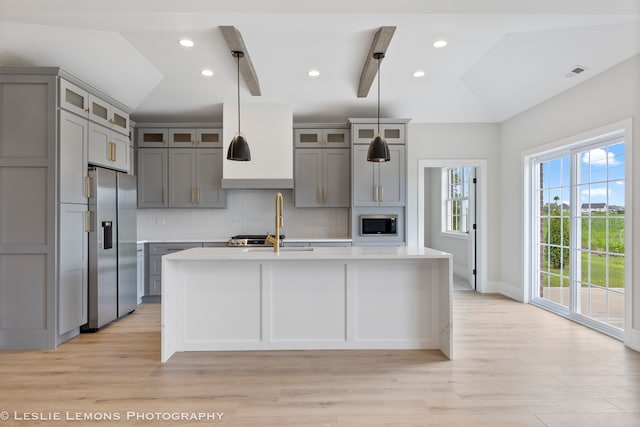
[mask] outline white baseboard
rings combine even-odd
[[[507,297],[520,302],[524,302],[523,291],[521,287],[514,286],[510,284],[503,282],[499,282],[501,286],[498,292],[503,295]]]
[[[626,345],[636,351],[640,351],[640,330],[636,329],[632,329],[631,332],[631,341],[625,343]]]

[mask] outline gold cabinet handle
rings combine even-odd
[[[166,204],[166,190],[164,187],[162,190],[162,203],[165,204]]]
[[[109,150],[108,159],[109,161],[113,161],[113,143],[110,141],[108,142],[109,146]]]
[[[375,202],[378,202],[379,200],[379,187],[377,186],[375,186]]]
[[[200,204],[200,199],[201,201],[200,194],[200,190],[201,189],[197,188],[197,203]]]
[[[85,180],[86,188],[86,198],[91,198],[91,177],[89,176],[87,176]]]
[[[195,197],[194,192],[195,194],[195,190],[192,186],[191,191],[191,203],[194,204],[195,204]]]
[[[88,211],[86,213],[86,232],[91,232],[91,213],[92,212]]]
[[[88,113],[90,113],[90,109],[88,108],[87,107],[84,111]]]
[[[109,120],[108,118],[108,122],[111,124],[114,124],[114,122],[112,118],[111,118]]]

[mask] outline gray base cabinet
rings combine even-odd
[[[145,261],[146,273],[145,296],[144,300],[149,301],[158,300],[147,297],[157,297],[161,295],[162,256],[191,248],[202,247],[202,243],[148,243],[145,248]]]

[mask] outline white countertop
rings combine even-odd
[[[220,238],[218,239],[149,239],[137,241],[137,244],[152,243],[227,243],[230,238]],[[331,243],[352,243],[352,238],[284,238],[283,242],[297,243],[301,242],[318,243],[324,242]]]
[[[317,260],[347,260],[384,259],[440,259],[451,258],[450,254],[432,249],[421,247],[326,247],[304,248],[281,248],[279,253],[275,253],[272,248],[258,248],[254,247],[246,248],[224,247],[226,248],[194,248],[163,256],[163,260],[213,260],[234,261]]]

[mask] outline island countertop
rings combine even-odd
[[[281,248],[279,253],[273,252],[273,247],[215,247],[211,248],[194,248],[162,256],[162,342],[161,361],[166,362],[176,352],[201,351],[360,349],[439,349],[445,357],[452,358],[452,259],[450,254],[428,248],[410,247],[323,247]]]
[[[238,261],[272,261],[303,260],[307,261],[320,260],[339,260],[396,259],[436,259],[451,258],[451,255],[445,252],[423,247],[321,247],[305,248],[280,248],[280,252],[275,253],[272,247],[226,247],[224,248],[194,248],[163,256],[164,260],[215,260]]]

